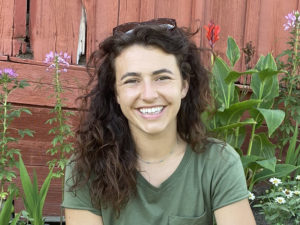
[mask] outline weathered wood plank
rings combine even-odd
[[[144,9],[141,9],[141,0],[130,0],[132,1],[124,0],[120,0],[119,5],[120,3],[119,10],[119,19],[118,23],[121,24],[128,22],[133,22],[140,21],[140,11]]]
[[[206,35],[205,31],[203,28],[203,27],[206,23],[205,18],[205,1],[201,1],[193,0],[191,8],[192,6],[191,16],[192,20],[191,27],[193,31],[197,31],[195,30],[199,29],[198,33],[193,37],[194,42],[196,43],[198,47],[203,46],[206,39],[205,35]]]
[[[283,31],[283,25],[285,22],[284,16],[288,13],[292,11],[297,8],[297,1],[293,0],[284,3],[279,0],[266,0],[261,2],[260,12],[260,16],[259,31],[258,29],[259,36],[257,44],[257,51],[258,55],[265,54],[268,52],[272,52],[275,55],[279,54],[286,46],[285,43],[287,41],[288,33]]]
[[[191,23],[192,0],[161,0],[156,2],[155,11],[155,17],[166,17],[175,18],[177,22],[178,26],[183,26],[188,27],[192,24]]]
[[[55,99],[48,97],[54,94],[53,83],[53,72],[46,71],[46,66],[38,65],[32,65],[28,64],[16,63],[5,61],[0,61],[0,68],[13,68],[18,74],[20,80],[25,79],[30,83],[30,86],[26,87],[23,89],[16,89],[9,97],[9,101],[13,103],[23,104],[27,104],[41,106],[50,106],[52,107],[55,103]],[[77,69],[73,65],[74,70],[70,68],[66,73],[61,73],[61,79],[62,85],[65,91],[62,96],[65,100],[64,103],[66,107],[71,108],[75,108],[80,106],[74,100],[81,95],[82,95],[89,78],[86,72],[81,68]]]
[[[8,56],[6,55],[0,55],[0,61],[7,61],[8,60]]]
[[[14,24],[13,37],[16,38],[21,37],[19,38],[24,38],[26,35],[26,22],[27,4],[27,0],[17,0],[19,1],[15,1],[14,18]]]
[[[141,8],[140,13],[140,21],[145,21],[150,20],[154,18],[155,18],[155,2],[157,1],[151,0],[141,0],[140,7]]]
[[[95,42],[96,40],[96,45],[94,46],[98,46],[105,38],[112,34],[112,30],[116,25],[117,27],[119,17],[118,16],[118,0],[103,0],[101,1],[97,1],[97,4],[95,5],[96,9],[96,17],[94,18],[96,22],[95,24],[96,28],[96,37]],[[94,50],[93,48],[92,51]]]
[[[39,61],[30,59],[15,57],[0,56],[0,61],[8,61],[14,63],[20,63],[24,64],[37,65],[45,67],[48,65],[43,61]],[[70,67],[69,65],[68,69],[80,71],[86,71],[86,66],[78,65],[74,65],[70,64]]]
[[[255,53],[249,63],[249,66],[254,67],[256,62],[257,62],[258,57],[257,48],[257,44],[259,36],[259,33],[257,32],[259,28],[260,18],[260,10],[261,0],[254,0],[250,1],[247,1],[246,5],[246,9],[245,16],[247,18],[245,21],[244,32],[243,47],[247,47],[245,45],[251,41],[255,49]],[[250,84],[251,80],[251,75],[246,75],[242,77],[239,80],[241,84]],[[245,55],[241,50],[242,62],[241,70],[246,70],[246,66]],[[247,19],[249,18],[254,18],[252,19]]]
[[[82,7],[84,8],[86,15],[87,24],[88,24],[86,32],[86,61],[88,61],[89,57],[94,50],[95,50],[97,46],[96,39],[96,33],[97,28],[96,27],[97,5],[97,1],[95,0],[82,0]]]
[[[14,9],[14,1],[0,0],[0,50],[0,55],[11,55],[12,53],[12,45],[13,29]]]
[[[12,46],[13,50],[12,55],[14,56],[20,53],[25,53],[26,51],[26,44],[25,40],[26,34],[26,21],[27,5],[27,1],[25,0],[17,0],[19,1],[15,1],[14,17],[13,36],[13,42]]]
[[[54,117],[56,114],[51,113],[49,108],[45,108],[33,107],[27,106],[26,108],[31,111],[32,115],[22,113],[20,118],[15,118],[13,122],[10,124],[9,135],[15,137],[20,137],[15,130],[31,129],[34,133],[32,137],[26,135],[23,139],[19,139],[18,143],[10,143],[9,147],[20,149],[24,160],[25,164],[37,166],[47,166],[47,162],[55,158],[46,152],[52,147],[51,141],[53,140],[54,136],[53,134],[48,134],[51,128],[59,126],[56,122],[51,125],[46,123],[47,120]],[[79,122],[78,112],[72,111],[76,114],[68,119],[68,123],[71,127],[74,132]],[[13,105],[13,106],[17,110],[20,106]],[[70,139],[69,142],[74,142],[74,139]]]
[[[82,5],[80,0],[69,1],[65,0],[42,1],[40,0],[31,0],[30,9],[30,42],[35,60],[38,60],[42,61],[47,53],[51,51],[64,52],[68,52],[71,57],[71,62],[76,63],[79,32],[79,27],[82,10]]]

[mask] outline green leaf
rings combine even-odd
[[[277,66],[275,61],[271,53],[270,53],[266,56],[261,56],[258,61],[255,67],[257,69],[261,71],[267,69],[277,70]]]
[[[213,75],[215,80],[215,89],[217,96],[217,100],[221,106],[223,103],[226,109],[227,108],[239,97],[234,96],[238,94],[235,91],[234,84],[227,85],[225,82],[225,79],[228,74],[230,70],[228,66],[220,57],[216,57],[212,70]]]
[[[47,124],[49,123],[50,125],[54,122],[57,122],[57,118],[52,118],[50,119],[49,119],[44,123]]]
[[[24,204],[26,209],[29,214],[30,217],[33,218],[33,223],[31,224],[35,225],[44,224],[43,221],[43,216],[42,212],[45,200],[52,176],[52,170],[51,170],[43,184],[40,192],[39,194],[38,185],[38,180],[35,172],[34,171],[33,180],[33,184],[31,184],[31,181],[25,166],[23,162],[21,156],[20,158],[19,166],[20,168],[20,174],[22,185],[24,192],[25,195],[24,200]]]
[[[258,111],[262,114],[266,121],[268,128],[268,136],[270,137],[275,130],[279,127],[283,120],[285,116],[285,115],[284,111],[280,110],[268,109],[257,108]]]
[[[226,54],[227,56],[230,61],[231,66],[234,67],[234,66],[239,59],[240,57],[240,50],[238,46],[233,38],[229,36],[227,40],[227,49]]]
[[[12,111],[9,115],[9,117],[20,117],[21,114],[20,109],[19,109]]]
[[[292,165],[286,164],[277,164],[275,168],[275,172],[271,171],[272,170],[265,169],[261,172],[257,173],[254,177],[254,183],[256,183],[260,181],[266,180],[271,177],[273,177],[280,178],[288,175],[300,167],[297,167]]]
[[[26,209],[32,216],[32,211],[34,208],[36,204],[36,202],[34,202],[33,195],[34,197],[33,186],[31,180],[29,176],[26,168],[23,161],[21,155],[19,158],[19,167],[21,182],[23,188],[24,194],[24,203],[26,207]]]
[[[34,132],[28,129],[23,129],[25,130],[18,130],[19,135],[20,135],[23,139],[25,135],[27,135],[31,137],[33,137],[33,134]]]
[[[15,149],[11,148],[13,149],[9,149],[6,154],[7,156],[14,157],[14,155],[20,155],[20,150],[19,149]]]
[[[286,164],[290,164],[295,165],[297,164],[297,159],[299,158],[300,144],[297,149],[296,146],[298,136],[298,123],[296,120],[295,131],[292,138],[290,140],[285,161]]]
[[[249,70],[248,70],[244,72],[230,71],[226,78],[225,79],[226,84],[234,83],[239,78],[243,75],[246,74],[252,74],[257,73],[260,71],[253,69]]]
[[[242,164],[244,169],[248,168],[250,164],[254,163],[259,160],[264,159],[260,156],[252,155],[248,155],[244,156],[241,156],[241,158]]]
[[[223,126],[216,128],[211,131],[216,132],[217,132],[229,129],[240,127],[242,127],[246,125],[252,125],[257,123],[251,118],[249,119],[247,119],[244,121],[239,122]]]
[[[11,216],[12,206],[13,208],[12,202],[15,195],[14,191],[13,193],[11,193],[4,204],[3,208],[0,211],[0,224],[3,225],[9,225],[9,223]]]
[[[22,213],[17,213],[19,214],[16,214],[15,218],[12,220],[10,225],[17,225],[18,222],[20,218],[21,214]]]
[[[239,149],[240,151],[242,145],[244,142],[246,135],[246,131],[245,127],[239,127],[232,130],[228,130],[226,142],[230,144],[232,146],[240,153],[242,153],[239,155],[243,155],[242,151],[239,152]]]
[[[254,136],[254,138],[252,146],[252,150],[251,155],[254,155],[263,157],[264,159],[268,159],[273,158],[275,154],[275,150],[276,146],[270,142],[268,138],[265,133],[259,133]]]
[[[265,80],[270,78],[271,77],[280,73],[282,73],[285,71],[278,70],[280,71],[274,70],[268,68],[264,70],[258,72],[258,75],[261,81],[264,82]]]
[[[263,74],[265,73],[260,71],[277,71],[276,63],[275,63],[273,58],[270,54],[265,57],[261,56],[255,68],[261,72],[257,73],[256,73],[252,75],[251,83],[250,85],[253,91],[251,98],[261,99],[268,100],[272,100],[279,95],[279,88],[278,79],[276,75],[264,77]],[[260,76],[263,77],[261,80]],[[261,73],[261,75],[258,74]]]
[[[277,161],[276,157],[272,157],[272,158],[260,161],[255,162],[264,168],[268,169],[274,172],[275,172],[276,161]]]
[[[28,113],[26,114],[32,115],[31,111],[29,109],[25,108],[21,108],[20,111],[23,112]]]
[[[55,147],[59,141],[60,144],[64,143],[63,142],[63,138],[61,136],[58,136],[54,137],[54,138],[51,143],[52,143],[52,146]]]
[[[28,82],[25,80],[21,80],[19,83],[19,88],[23,88],[27,86],[30,86]]]
[[[16,177],[15,172],[13,171],[7,171],[6,174],[6,178],[10,183],[14,177],[15,179]]]
[[[42,212],[44,205],[45,200],[47,195],[50,184],[51,183],[52,175],[53,170],[51,169],[42,186],[40,190],[39,197],[40,204],[39,213],[42,215],[43,212]]]
[[[218,111],[217,116],[222,117],[222,120],[227,122],[226,123],[226,124],[230,124],[230,123],[239,121],[243,113],[247,110],[249,110],[256,106],[263,101],[259,100],[253,99],[251,99],[249,100],[248,100],[240,102],[233,104],[227,109],[224,110],[224,112],[219,112]]]

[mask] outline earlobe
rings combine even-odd
[[[183,80],[183,85],[181,93],[181,97],[182,99],[186,97],[184,96],[186,96],[189,89],[189,85],[187,80]]]

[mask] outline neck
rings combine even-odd
[[[133,138],[136,146],[136,150],[139,157],[145,161],[153,162],[157,162],[163,159],[164,159],[170,155],[170,153],[174,154],[180,150],[184,149],[185,144],[179,137],[177,133],[178,132],[166,132],[165,134],[149,135],[150,134],[140,133],[137,135],[133,134]]]

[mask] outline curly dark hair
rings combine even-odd
[[[200,49],[190,39],[195,33],[186,28],[169,28],[157,25],[143,25],[135,28],[131,33],[117,33],[104,40],[96,51],[92,53],[87,66],[90,77],[89,85],[93,88],[85,95],[81,97],[83,110],[81,116],[81,121],[76,133],[77,145],[73,160],[75,164],[73,172],[74,185],[72,189],[89,181],[91,198],[95,208],[111,206],[118,215],[121,209],[136,192],[137,157],[135,145],[129,127],[128,122],[117,103],[115,89],[115,73],[114,62],[117,56],[127,47],[136,44],[158,47],[164,51],[175,56],[182,76],[189,84],[189,89],[187,95],[182,101],[177,117],[177,131],[180,137],[194,149],[205,141],[205,128],[201,121],[201,114],[211,102],[209,83],[209,75],[202,65],[200,59]]]

